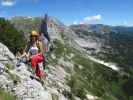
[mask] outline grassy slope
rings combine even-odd
[[[130,98],[132,96],[126,92],[130,90],[124,89],[126,82],[128,82],[128,77],[120,75],[120,74],[104,66],[105,65],[98,64],[90,60],[84,56],[83,55],[81,52],[71,47],[67,44],[67,45],[64,43],[58,40],[56,40],[55,43],[56,47],[53,52],[56,56],[58,59],[52,61],[54,61],[54,63],[57,63],[58,60],[59,58],[64,57],[66,61],[70,61],[74,63],[74,70],[72,74],[71,72],[71,78],[69,78],[67,79],[67,83],[71,88],[72,93],[69,93],[69,96],[72,100],[73,96],[74,95],[75,95],[84,99],[86,94],[92,94],[99,97],[100,100],[126,100]],[[72,59],[68,59],[67,56],[71,54],[72,53],[74,54],[74,58],[73,56]],[[79,66],[80,64],[82,67],[81,69]]]

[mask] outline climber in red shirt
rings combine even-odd
[[[34,74],[40,78],[41,80],[44,76],[44,71],[40,68],[38,64],[43,61],[44,61],[44,59],[43,52],[44,52],[41,42],[37,40],[38,34],[36,31],[32,31],[31,36],[31,41],[32,39],[31,44],[31,45],[28,52],[28,55],[31,61],[31,62],[33,73]]]

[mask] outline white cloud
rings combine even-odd
[[[1,3],[2,6],[13,6],[15,4],[14,0],[2,0]]]
[[[101,20],[101,15],[99,14],[95,16],[89,16],[84,18],[83,20],[86,21],[97,21]]]
[[[74,20],[73,24],[83,24],[96,23],[102,19],[102,16],[100,14],[93,16],[89,16],[85,17],[81,20],[79,22],[75,21]]]

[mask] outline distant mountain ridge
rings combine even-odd
[[[49,23],[48,21],[49,25],[49,29],[55,28],[54,32],[55,31],[59,31],[62,32],[66,29],[69,29],[67,30],[71,31],[75,28],[77,28],[84,29],[82,30],[92,33],[90,32],[102,33],[117,32],[115,33],[119,32],[123,33],[125,32],[132,33],[133,31],[133,27],[129,26],[113,26],[101,24],[87,24],[89,25],[85,24],[73,25],[67,26],[54,17],[50,16],[49,17]],[[34,29],[38,30],[40,24],[43,17],[42,16],[38,17],[40,16],[37,17],[27,16],[15,16],[10,18],[11,23],[15,25],[15,27],[20,31],[22,31],[26,33],[32,32],[30,31]],[[27,27],[29,28],[26,28]]]
[[[70,28],[78,27],[83,28],[84,27],[85,29],[85,27],[89,30],[93,30],[89,32],[94,32],[101,33],[104,32],[102,33],[106,32],[104,33],[113,32],[117,32],[115,33],[120,32],[125,33],[123,32],[133,33],[133,26],[115,26],[100,24],[87,24],[89,25],[85,24],[81,24],[77,25],[70,25]]]

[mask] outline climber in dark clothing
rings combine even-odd
[[[26,54],[25,49],[21,48],[17,53],[16,56],[17,60],[18,60],[16,65],[18,66],[22,63],[27,64],[27,52]]]

